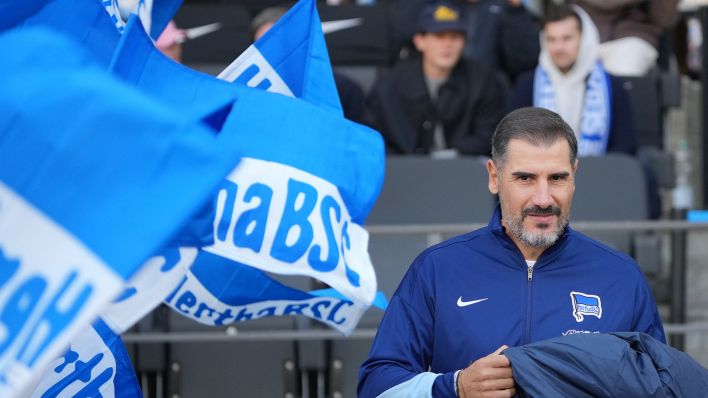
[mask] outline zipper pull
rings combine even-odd
[[[528,280],[530,282],[532,281],[533,275],[533,267],[531,266],[527,266]]]

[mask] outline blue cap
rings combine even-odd
[[[423,9],[419,17],[418,32],[429,32],[433,33],[449,31],[457,31],[467,33],[467,26],[462,9],[458,5],[448,2],[441,1],[429,4]]]

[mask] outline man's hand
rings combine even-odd
[[[507,346],[503,345],[493,353],[474,362],[459,373],[458,384],[458,396],[461,398],[468,398],[487,397],[492,398],[513,397],[516,392],[510,362],[506,356],[500,354]]]
[[[507,2],[510,6],[514,7],[518,7],[523,5],[523,0],[507,0]]]

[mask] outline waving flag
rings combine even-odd
[[[25,29],[0,35],[0,105],[4,111],[0,115],[0,388],[0,397],[12,397],[22,393],[45,366],[63,352],[67,343],[89,324],[103,307],[119,293],[125,281],[137,271],[141,263],[166,243],[235,164],[234,145],[227,142],[229,135],[217,135],[182,115],[166,108],[109,77],[92,63],[90,56],[55,32]]]
[[[146,30],[155,41],[157,39],[182,4],[182,0],[95,0],[100,2],[111,18],[119,32],[122,33],[126,25],[125,21],[132,14],[138,15]]]
[[[91,327],[74,339],[66,352],[51,363],[43,378],[31,396],[33,398],[88,397],[117,398],[143,398],[142,394],[129,356],[119,336],[102,321],[98,320]]]
[[[320,321],[346,334],[350,332],[368,306],[350,300],[331,291],[305,292],[288,287],[274,280],[258,269],[234,262],[207,252],[200,252],[199,257],[171,294],[164,301],[178,312],[199,322],[214,326],[221,326],[236,322],[271,316],[301,315]]]
[[[49,0],[46,5],[37,12],[27,18],[22,25],[26,27],[48,27],[69,36],[89,50],[95,61],[107,68],[120,37],[114,23],[101,5],[98,0]],[[12,3],[21,3],[25,0],[8,0]]]
[[[11,28],[19,24],[30,16],[34,14],[42,8],[49,0],[21,0],[14,1],[7,0],[0,3],[0,31]]]
[[[214,98],[235,100],[234,106],[222,127],[222,133],[233,132],[242,162],[222,184],[214,200],[213,227],[214,244],[203,249],[244,265],[275,273],[312,276],[334,287],[356,306],[366,307],[372,303],[376,288],[375,275],[367,252],[368,236],[362,225],[378,194],[383,176],[383,145],[379,135],[369,129],[346,120],[330,106],[316,106],[304,101],[225,82],[174,63],[156,50],[138,22],[130,20],[111,64],[112,73],[150,94],[186,112],[212,102]],[[220,288],[197,300],[212,308],[216,308],[213,299],[222,300],[222,308],[234,307],[229,298],[230,289],[249,288],[250,279],[237,279],[225,290]],[[263,292],[257,301],[271,301],[267,292]],[[192,273],[187,280],[207,283]],[[178,310],[176,298],[167,302]],[[204,317],[193,317],[204,322]]]
[[[338,115],[343,115],[333,76],[315,0],[302,0],[297,3],[262,37],[252,45],[223,71],[218,77],[225,80],[239,83],[261,89],[303,99],[311,103],[335,111]]]

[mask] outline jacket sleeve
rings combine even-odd
[[[628,94],[622,86],[621,80],[615,77],[611,77],[612,102],[611,117],[611,128],[607,152],[617,152],[635,155],[638,148],[638,141],[634,127],[632,110]]]
[[[410,268],[390,302],[379,328],[368,358],[362,365],[359,372],[358,397],[457,397],[454,387],[454,372],[439,375],[428,371],[431,363],[434,321],[434,297],[428,284],[430,279],[419,277],[419,262],[426,262],[419,258]]]
[[[666,338],[656,303],[652,293],[645,279],[641,276],[635,293],[635,311],[634,326],[632,331],[645,333],[653,337],[663,343],[666,343]],[[638,269],[637,272],[642,273]]]
[[[669,28],[676,22],[678,14],[678,0],[652,0],[649,5],[648,16],[650,21],[661,28]]]
[[[384,140],[386,149],[386,153],[400,153],[400,150],[393,145],[389,120],[386,116],[388,111],[387,106],[386,94],[389,89],[388,84],[385,78],[379,77],[375,83],[369,95],[366,99],[362,119],[364,124],[378,131],[382,136]]]
[[[500,38],[501,54],[501,59],[503,68],[509,75],[512,82],[516,81],[517,76],[523,72],[534,68],[537,64],[540,51],[539,30],[539,26],[533,15],[527,10],[525,6],[515,6],[506,5],[501,26]]]
[[[508,113],[519,108],[530,106],[533,106],[533,95],[534,71],[532,70],[520,75],[517,80],[513,89],[508,99],[506,107]]]
[[[491,152],[491,138],[498,122],[502,119],[506,100],[507,92],[506,88],[502,82],[501,76],[496,71],[488,70],[479,80],[479,84],[484,84],[484,88],[478,103],[476,109],[469,109],[474,112],[475,118],[466,134],[452,138],[450,144],[464,154],[475,155],[490,156]]]

